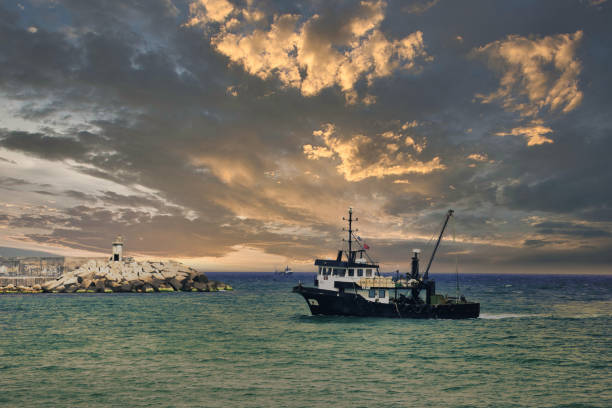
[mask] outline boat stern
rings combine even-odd
[[[478,318],[480,313],[480,303],[470,302],[463,303],[458,303],[444,304],[434,305],[434,314],[436,318],[447,319],[461,319]]]

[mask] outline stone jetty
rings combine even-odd
[[[227,290],[232,290],[232,287],[224,283],[208,279],[206,275],[181,263],[173,261],[157,262],[147,261],[143,262],[129,261],[101,261],[91,260],[74,270],[65,273],[56,279],[31,287],[22,287],[10,285],[6,287],[0,287],[0,293],[32,293],[49,292],[53,293],[116,292],[161,292],[188,291],[209,292]]]

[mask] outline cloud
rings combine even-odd
[[[299,242],[295,239],[297,226],[275,230],[261,222],[243,217],[222,217],[212,220],[200,217],[189,220],[178,214],[152,214],[134,207],[130,208],[114,208],[81,205],[51,214],[24,213],[17,215],[0,214],[0,222],[14,228],[24,228],[30,231],[21,236],[14,238],[23,242],[40,244],[106,253],[112,240],[118,233],[126,237],[128,253],[163,257],[220,257],[234,252],[237,244],[274,254],[289,256],[293,259],[307,257],[323,242],[329,245],[328,239],[320,234],[324,231],[313,229],[308,236],[301,235]]]
[[[440,0],[413,0],[410,4],[404,7],[403,10],[408,13],[415,14],[423,14],[431,8],[435,6]]]
[[[386,201],[384,208],[385,212],[393,215],[412,214],[431,208],[433,204],[431,199],[432,198],[422,194],[414,192],[410,192]]]
[[[418,143],[410,136],[406,136],[405,140],[405,144],[412,147],[417,153],[421,153],[425,148],[426,146],[426,142]]]
[[[80,191],[72,190],[64,190],[63,194],[71,198],[73,198],[81,201],[90,202],[94,202],[96,201],[96,197],[92,195],[84,193]]]
[[[540,145],[548,143],[553,143],[553,140],[543,135],[547,134],[552,133],[552,129],[548,127],[538,124],[534,124],[530,126],[523,126],[514,128],[509,132],[499,132],[495,134],[498,136],[509,136],[507,135],[522,136],[527,139],[527,145],[530,146]]]
[[[571,222],[562,222],[546,221],[532,225],[534,226],[539,234],[550,235],[556,235],[573,236],[585,238],[610,237],[611,235],[610,231],[582,224],[578,224]]]
[[[315,14],[308,18],[298,14],[282,14],[274,16],[269,26],[254,25],[251,19],[253,15],[261,16],[262,12],[253,8],[235,9],[230,6],[212,8],[209,2],[199,1],[190,5],[191,18],[187,24],[208,27],[210,22],[222,23],[219,32],[211,37],[211,43],[218,52],[228,57],[230,61],[243,67],[245,71],[262,79],[277,78],[284,88],[296,88],[305,96],[315,96],[325,88],[339,87],[345,96],[347,103],[351,104],[359,101],[356,83],[364,78],[370,86],[376,79],[390,76],[396,70],[417,71],[417,59],[428,60],[421,31],[416,31],[401,39],[389,40],[380,29],[386,4],[382,1],[364,1],[327,13]],[[374,95],[367,94],[360,100],[367,105],[375,103],[376,99]],[[211,14],[210,9],[222,10]],[[216,5],[225,1],[215,1]]]
[[[498,99],[506,109],[519,112],[524,116],[535,117],[544,109],[566,113],[572,111],[581,103],[583,95],[578,86],[578,78],[582,68],[580,61],[576,57],[576,51],[584,33],[579,30],[571,34],[561,34],[539,38],[528,38],[516,35],[510,35],[503,40],[495,41],[475,50],[475,54],[487,58],[490,67],[501,75],[499,87],[496,91],[488,95],[476,95],[484,103],[490,103]]]
[[[418,145],[405,143],[413,148],[414,153],[410,153],[400,148],[397,144],[387,142],[394,135],[387,132],[382,134],[378,139],[359,134],[353,135],[347,139],[343,139],[336,134],[336,127],[332,124],[325,124],[322,129],[314,131],[313,135],[323,140],[324,146],[303,145],[303,152],[311,160],[316,160],[322,158],[334,158],[340,162],[336,167],[337,171],[348,181],[360,181],[371,177],[380,178],[410,174],[426,174],[447,168],[441,162],[439,157],[435,157],[426,162],[415,159],[413,155],[415,153],[421,153],[422,149]]]
[[[316,160],[322,158],[329,158],[336,154],[332,150],[322,146],[313,146],[309,144],[303,145],[303,150],[308,159],[312,160]]]
[[[418,121],[414,120],[413,121],[409,121],[404,123],[401,128],[402,130],[406,130],[410,128],[415,128],[419,126],[420,124]]]
[[[526,247],[542,247],[551,243],[550,241],[537,239],[528,239],[523,241],[523,245]]]
[[[3,162],[13,164],[18,164],[13,160],[8,159],[1,157],[0,157],[0,161]]]
[[[527,146],[535,146],[554,142],[548,135],[554,131],[543,123],[542,116],[548,116],[555,112],[566,114],[579,106],[584,95],[579,88],[579,76],[583,66],[576,56],[576,50],[583,37],[583,32],[579,30],[572,34],[561,34],[539,38],[528,38],[516,35],[510,35],[503,40],[495,41],[477,49],[472,53],[486,58],[490,67],[501,75],[498,89],[489,95],[477,94],[482,103],[500,101],[505,110],[519,113],[522,118],[530,119],[531,123],[516,127],[507,132],[499,132],[495,135],[502,136],[510,135],[523,136],[527,141]]]
[[[474,153],[467,156],[468,159],[471,160],[478,162],[487,162],[488,160],[488,156],[485,154],[478,153]]]
[[[7,131],[0,129],[0,146],[10,150],[21,151],[32,155],[50,160],[63,160],[71,158],[84,158],[86,154],[95,146],[101,147],[99,144],[100,140],[94,135],[84,132],[79,134],[75,137],[63,136],[50,136],[40,133],[34,133],[18,131]]]
[[[12,187],[15,187],[24,185],[28,185],[33,184],[23,179],[10,177],[6,177],[0,176],[0,188],[7,189],[12,189]]]
[[[190,19],[186,24],[190,26],[209,23],[210,22],[217,22],[217,23],[225,21],[230,14],[234,10],[234,6],[228,0],[198,0],[193,2],[189,5]]]

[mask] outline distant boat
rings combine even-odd
[[[336,259],[318,259],[314,261],[318,269],[313,288],[298,284],[292,290],[304,297],[313,315],[337,315],[409,318],[442,318],[451,319],[478,318],[481,304],[467,301],[463,296],[452,297],[436,294],[434,281],[429,278],[429,270],[453,210],[448,211],[441,231],[425,272],[420,275],[419,268],[419,250],[415,250],[412,259],[412,270],[401,279],[397,271],[397,279],[381,276],[378,263],[371,260],[365,251],[370,248],[357,236],[353,235],[352,222],[357,220],[352,217],[352,209],[349,209],[348,226],[348,251],[339,250]],[[357,250],[352,249],[354,242],[361,247]]]
[[[289,266],[287,265],[285,269],[281,271],[278,271],[276,268],[273,274],[283,276],[288,276],[292,275],[293,272]]]

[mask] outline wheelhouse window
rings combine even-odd
[[[321,267],[319,267],[318,270],[318,274],[321,275],[322,273],[323,268]]]
[[[370,289],[369,292],[369,297],[371,298],[375,298],[376,296],[376,290],[374,289]]]
[[[343,277],[346,276],[346,269],[339,269],[339,276]]]
[[[357,269],[357,276],[359,276],[359,277],[363,276],[363,269]]]
[[[379,292],[379,298],[384,298],[385,296],[385,291],[384,289],[380,289]]]
[[[371,277],[372,275],[372,269],[366,269],[366,277]]]
[[[350,277],[354,276],[354,269],[348,269],[348,276],[350,276]]]

